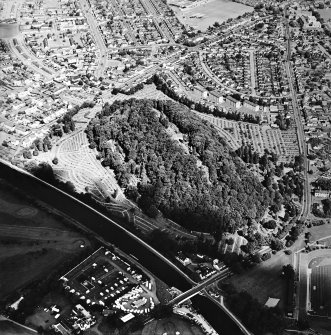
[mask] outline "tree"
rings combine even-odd
[[[242,245],[240,246],[241,250],[245,252],[246,253],[251,254],[255,251],[255,247],[254,243],[250,242],[249,241],[246,245]]]
[[[268,253],[264,253],[261,258],[264,262],[265,261],[271,258],[271,253],[270,252]]]
[[[289,264],[284,266],[283,265],[282,272],[283,277],[289,280],[292,280],[294,278],[295,274],[294,270],[292,266],[292,265]]]
[[[262,259],[261,260],[261,255],[258,253],[254,254],[252,257],[252,261],[255,263],[261,263]]]
[[[270,245],[271,249],[277,251],[278,251],[282,250],[284,246],[283,247],[283,242],[280,240],[275,238],[271,240]]]
[[[231,237],[227,239],[226,242],[228,245],[233,245],[234,241],[235,240]]]
[[[106,103],[101,112],[91,121],[86,130],[90,145],[98,150],[103,166],[108,166],[113,169],[117,181],[125,189],[125,193],[137,201],[140,208],[151,217],[155,217],[161,212],[167,217],[182,224],[186,229],[208,232],[218,238],[225,232],[233,233],[237,228],[247,224],[247,218],[259,220],[271,202],[268,192],[255,176],[251,174],[238,156],[230,153],[227,144],[215,129],[190,112],[189,108],[171,101],[145,100],[128,99],[124,101],[116,101],[111,105]],[[174,124],[183,135],[184,146],[171,136],[166,128],[168,123]],[[242,153],[251,161],[253,155],[248,149]],[[199,108],[211,111],[202,104],[196,104]],[[191,105],[188,99],[182,97],[183,103]],[[202,164],[201,168],[197,163],[199,159]],[[190,148],[188,153],[183,147]],[[156,85],[164,85],[158,81]]]
[[[277,225],[277,224],[275,220],[270,220],[266,222],[262,225],[266,228],[269,229],[275,229]]]

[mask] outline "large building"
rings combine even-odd
[[[241,102],[234,98],[230,96],[229,96],[227,97],[226,98],[226,103],[230,105],[230,106],[235,108],[237,109],[241,107]]]

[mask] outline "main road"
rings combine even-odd
[[[305,139],[305,135],[303,125],[301,118],[301,111],[298,103],[296,91],[293,83],[295,80],[295,78],[291,64],[291,39],[289,27],[289,23],[287,17],[287,7],[285,7],[284,16],[285,23],[286,53],[285,67],[289,83],[290,93],[292,98],[292,102],[294,118],[296,124],[298,141],[299,147],[299,151],[303,158],[303,163],[304,187],[302,201],[302,209],[297,219],[306,220],[310,210],[310,187],[308,177],[308,173],[309,165],[307,155],[307,147]],[[305,292],[300,292],[300,286],[302,285],[297,285],[297,291],[295,297],[295,301],[294,318],[298,319],[303,315],[300,312],[299,306],[302,304],[302,299],[306,299]],[[299,252],[296,252],[293,256],[293,265],[295,269],[297,266],[297,261],[296,257],[299,257]],[[301,278],[302,281],[306,279]],[[297,273],[299,270],[297,267]],[[298,280],[300,281],[300,277]]]
[[[114,221],[73,197],[29,174],[12,166],[8,163],[0,160],[0,177],[11,183],[16,187],[35,198],[39,199],[77,221],[94,237],[99,239],[103,239],[105,243],[111,243],[116,245],[127,254],[133,254],[138,258],[140,263],[158,277],[170,286],[174,286],[183,291],[189,290],[195,283],[169,260],[125,228],[120,224]],[[241,326],[226,313],[224,309],[214,303],[204,296],[196,296],[191,299],[194,306],[201,310],[199,311],[220,335],[242,335]]]
[[[307,147],[305,137],[304,129],[301,117],[301,109],[300,109],[294,84],[295,78],[291,64],[291,40],[288,21],[286,17],[287,10],[285,10],[286,37],[286,54],[285,67],[289,83],[290,95],[292,98],[293,113],[296,126],[297,130],[297,134],[299,147],[299,151],[303,158],[303,163],[304,187],[304,191],[302,201],[303,206],[300,214],[299,215],[299,219],[305,220],[309,214],[310,206],[310,190],[308,176],[308,168]]]
[[[223,269],[225,270],[221,271],[200,283],[193,287],[189,290],[179,295],[173,299],[167,304],[172,305],[174,305],[182,303],[187,300],[199,293],[207,287],[216,281],[224,279],[230,276],[231,273],[230,273],[229,269]]]

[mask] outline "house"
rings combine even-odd
[[[210,100],[215,103],[222,103],[224,102],[224,98],[222,94],[219,92],[215,90],[214,90],[210,92],[209,96],[209,100]]]
[[[243,107],[244,107],[248,109],[256,112],[259,111],[259,105],[256,104],[248,100],[244,101]]]
[[[15,124],[12,122],[8,120],[6,120],[3,124],[3,128],[7,130],[8,131],[14,131],[15,129]]]
[[[176,258],[179,262],[185,266],[186,266],[192,263],[191,259],[187,257],[182,253],[178,253],[176,257]]]
[[[226,103],[227,103],[232,107],[236,108],[236,109],[240,108],[241,104],[241,102],[234,98],[230,96],[226,97]]]
[[[209,95],[209,90],[208,92],[205,88],[198,86],[194,86],[194,93],[200,94],[199,95],[203,98],[207,98]]]
[[[271,308],[275,308],[278,304],[280,300],[281,299],[273,298],[269,297],[266,303],[265,304],[266,307]]]
[[[314,190],[314,196],[320,198],[329,198],[331,193],[330,191],[324,190]]]
[[[59,324],[54,324],[52,327],[58,332],[63,335],[70,335],[72,333],[70,329],[66,327],[61,323],[57,323]]]

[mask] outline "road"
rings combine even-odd
[[[222,308],[228,315],[239,327],[243,334],[248,335],[253,335],[241,322],[225,305],[223,296],[220,297],[221,301],[218,301],[216,298],[212,297],[205,291],[204,293],[205,295],[206,296],[216,304]]]
[[[207,279],[191,288],[191,289],[179,295],[168,303],[170,305],[174,305],[179,304],[187,300],[197,294],[216,281],[224,279],[230,276],[231,273],[230,273],[229,269],[225,269]]]
[[[80,0],[79,3],[81,4],[81,8],[86,18],[92,34],[99,50],[100,52],[98,64],[98,68],[96,69],[95,76],[98,77],[102,76],[104,72],[106,66],[107,54],[107,48],[98,26],[97,21],[97,20],[94,15],[92,10],[87,1],[88,0]]]
[[[305,221],[309,213],[310,209],[310,187],[308,177],[308,168],[307,147],[305,139],[304,127],[301,118],[301,111],[298,103],[296,91],[294,86],[295,78],[291,64],[291,39],[288,19],[286,18],[287,12],[287,8],[285,8],[284,14],[286,29],[286,54],[285,67],[288,79],[290,91],[290,94],[292,98],[293,112],[297,130],[297,135],[299,147],[299,151],[303,158],[303,162],[304,168],[303,172],[304,180],[304,188],[302,200],[302,208],[297,219]],[[302,305],[300,300],[307,295],[301,293],[300,292],[300,286],[302,285],[297,285],[297,289],[295,299],[295,303],[294,318],[298,319],[300,315],[298,306]]]
[[[304,180],[304,191],[302,201],[302,209],[299,215],[298,219],[304,220],[306,219],[310,209],[310,190],[308,178],[308,168],[307,147],[306,143],[303,123],[301,117],[301,110],[299,106],[296,91],[294,86],[295,78],[291,64],[291,42],[289,29],[288,20],[284,19],[286,20],[287,55],[285,63],[285,67],[289,83],[290,93],[292,100],[294,119],[296,124],[299,149],[300,154],[303,156],[304,164],[303,162],[304,168],[303,172]],[[286,16],[286,10],[285,13]]]
[[[203,57],[203,53],[200,49],[199,52],[199,58],[201,66],[204,71],[212,80],[225,89],[234,93],[238,94],[242,94],[242,93],[234,89],[229,87],[222,83],[220,79],[215,75],[205,63]]]
[[[248,50],[250,59],[250,64],[251,82],[251,94],[254,96],[256,96],[256,92],[255,88],[256,84],[256,74],[255,57],[255,51],[254,49],[250,49]]]

